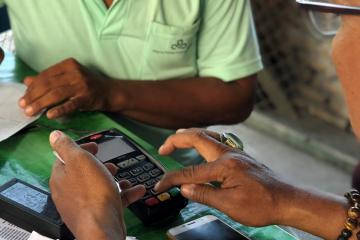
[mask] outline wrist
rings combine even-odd
[[[116,211],[107,210],[107,213],[103,213],[99,215],[93,214],[89,212],[80,215],[81,222],[77,225],[73,232],[76,238],[76,239],[80,240],[84,239],[89,240],[93,239],[114,240],[122,240],[126,238],[126,228],[122,216],[119,216],[119,214],[115,214]]]
[[[125,84],[120,80],[111,79],[105,82],[105,89],[104,93],[106,93],[104,97],[103,106],[104,104],[103,110],[110,112],[119,112],[124,111],[126,106],[128,106],[128,100],[129,98],[127,93]]]
[[[323,193],[298,187],[292,187],[292,188],[285,200],[284,206],[281,210],[281,218],[278,224],[290,226],[313,234],[314,235],[327,239],[336,239],[343,228],[349,206],[346,199],[343,197],[336,196],[331,194]]]

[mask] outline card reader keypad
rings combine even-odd
[[[146,190],[146,193],[142,199],[147,206],[153,206],[165,201],[171,199],[171,192],[158,193],[153,189],[156,183],[160,180],[164,173],[162,170],[153,163],[144,155],[139,155],[134,158],[126,159],[116,164],[120,169],[116,177],[118,180],[125,179],[129,181],[133,186],[141,184],[145,186]],[[172,195],[176,196],[179,192],[174,195],[174,190]]]

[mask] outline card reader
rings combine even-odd
[[[138,185],[144,185],[147,191],[144,197],[136,202],[130,205],[129,208],[145,225],[152,225],[178,215],[180,211],[187,205],[188,201],[181,194],[179,188],[175,187],[164,193],[158,193],[154,191],[154,187],[164,174],[165,170],[162,165],[143,149],[129,138],[123,133],[116,129],[112,129],[84,137],[77,141],[78,144],[93,142],[98,143],[98,149],[97,158],[104,163],[112,163],[118,166],[119,170],[115,177],[117,180],[125,179],[129,181],[133,186]]]

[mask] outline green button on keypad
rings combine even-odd
[[[169,190],[170,195],[173,197],[175,197],[180,194],[180,190],[177,188],[173,188]]]

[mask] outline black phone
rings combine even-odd
[[[145,186],[146,190],[145,196],[141,199],[129,206],[130,210],[146,225],[156,224],[164,221],[168,221],[171,217],[176,217],[183,208],[187,205],[188,201],[181,194],[179,188],[175,187],[166,192],[160,193],[155,192],[153,188],[164,174],[166,170],[161,164],[142,148],[123,133],[116,128],[92,134],[75,141],[79,144],[94,142],[98,144],[98,152],[96,156],[102,163],[112,163],[118,166],[119,170],[115,176],[116,180],[127,179],[133,186],[141,184]]]
[[[17,226],[30,232],[35,231],[47,237],[62,240],[70,240],[74,239],[72,234],[64,224],[59,215],[49,193],[43,190],[18,179],[14,179],[0,187],[0,217],[9,222]]]
[[[330,3],[328,2],[308,0],[296,0],[297,4],[306,9],[327,13],[342,14],[359,15],[360,13],[360,6],[354,6]]]

